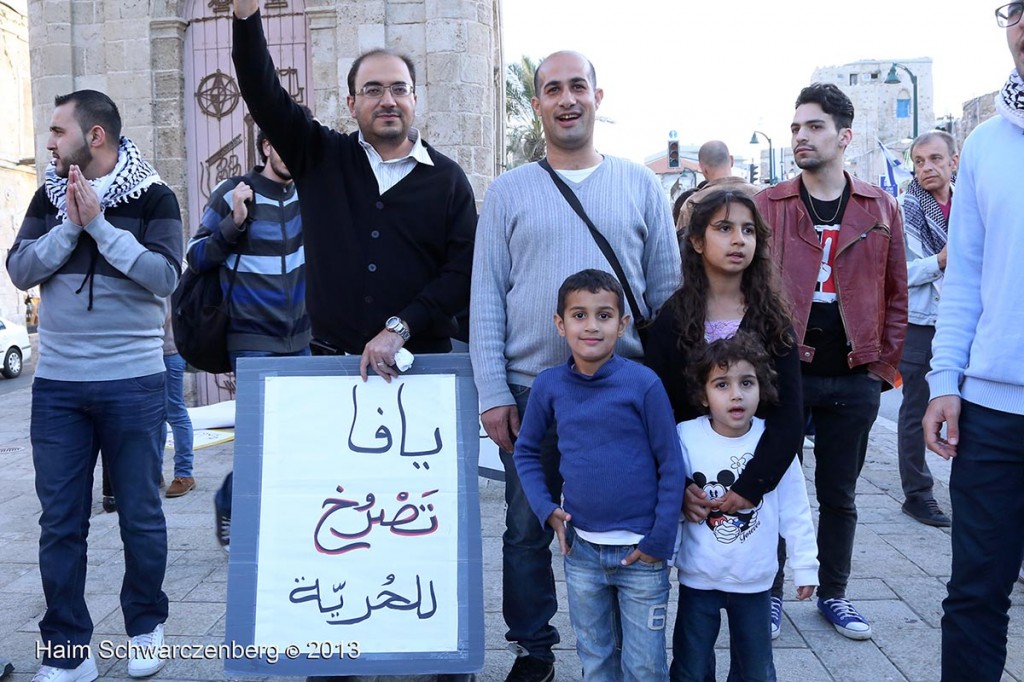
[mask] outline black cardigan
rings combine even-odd
[[[307,269],[307,306],[315,337],[349,353],[360,354],[366,342],[383,329],[386,319],[395,314],[407,322],[413,335],[406,346],[412,352],[445,352],[451,349],[449,338],[456,333],[455,316],[468,307],[473,244],[477,216],[473,191],[462,169],[453,161],[425,144],[434,166],[420,164],[398,184],[382,195],[357,133],[341,134],[308,117],[280,85],[263,33],[259,11],[245,20],[234,19],[233,59],[241,93],[254,118],[293,175],[300,199]]]
[[[776,372],[779,401],[776,405],[759,407],[758,415],[765,419],[765,431],[758,444],[753,457],[731,489],[754,504],[759,504],[764,494],[775,489],[794,457],[801,450],[804,427],[801,368],[797,347],[795,343],[782,354],[772,354],[773,366]],[[703,414],[691,402],[685,378],[687,367],[686,353],[678,347],[681,328],[672,309],[666,305],[650,328],[645,347],[644,361],[661,379],[669,396],[677,422],[693,419]],[[740,329],[746,329],[746,318],[740,324]]]

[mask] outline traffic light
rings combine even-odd
[[[678,140],[671,139],[668,141],[667,162],[668,168],[680,168],[679,144]]]
[[[755,163],[749,163],[749,180],[750,184],[755,184],[758,179],[758,169]]]

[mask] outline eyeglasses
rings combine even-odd
[[[403,82],[396,82],[387,86],[380,84],[369,84],[365,85],[359,90],[359,94],[371,99],[380,99],[384,96],[385,92],[389,90],[394,98],[406,97],[412,95],[414,90],[413,86]]]
[[[1024,13],[1024,2],[1012,2],[995,10],[995,14],[998,26],[1004,28],[1013,26],[1020,22],[1021,18]]]

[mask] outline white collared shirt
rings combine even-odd
[[[375,148],[365,140],[361,131],[358,135],[358,140],[367,155],[370,165],[377,180],[380,194],[382,195],[408,175],[416,167],[417,163],[421,163],[433,166],[433,162],[421,140],[418,129],[411,128],[409,132],[409,138],[413,143],[411,150],[406,156],[397,159],[383,160]]]

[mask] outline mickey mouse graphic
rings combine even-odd
[[[714,534],[718,541],[727,544],[734,542],[746,530],[755,522],[760,504],[753,508],[738,511],[734,514],[725,514],[717,508],[713,508],[704,522]],[[709,480],[708,475],[702,472],[694,472],[692,477],[695,483],[703,489],[709,501],[713,501],[723,497],[742,471],[750,455],[745,455],[741,457],[733,457],[730,468],[719,471],[715,480]]]

